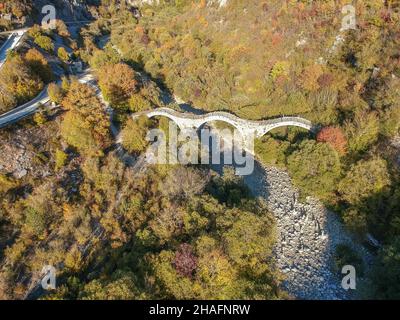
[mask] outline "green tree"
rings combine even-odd
[[[98,70],[105,66],[110,64],[113,65],[117,64],[121,62],[121,58],[117,51],[111,46],[107,45],[104,50],[97,50],[94,52],[92,57],[90,61],[90,65],[95,69]]]
[[[32,71],[40,77],[44,82],[48,82],[52,80],[53,78],[53,74],[52,70],[45,57],[38,50],[34,49],[30,49],[25,55],[25,59],[28,65],[32,70]]]
[[[26,220],[25,219],[26,225],[30,230],[34,234],[37,236],[41,236],[45,232],[47,224],[47,218],[45,213],[36,210],[28,207],[25,212]]]
[[[350,265],[354,266],[357,271],[357,276],[363,277],[364,273],[364,266],[362,258],[358,254],[354,249],[345,244],[340,244],[335,248],[334,263],[334,271],[339,274],[341,274],[342,268],[346,265]]]
[[[400,132],[400,109],[397,105],[391,107],[386,110],[382,118],[382,122],[381,129],[382,134],[388,137],[392,137],[398,135]]]
[[[331,197],[341,173],[341,163],[337,152],[329,145],[325,143],[318,143],[314,141],[305,141],[299,145],[298,150],[294,151],[288,158],[288,170],[296,186],[300,187],[301,191],[306,195],[314,195],[322,199],[327,200]]]
[[[33,118],[35,123],[39,126],[41,126],[47,122],[47,117],[44,110],[43,111],[43,106],[42,106],[40,111],[36,112]]]
[[[347,228],[361,239],[365,236],[368,230],[368,224],[366,210],[365,208],[351,208],[347,210],[346,210],[343,215],[343,220]]]
[[[244,212],[240,212],[236,220],[228,231],[223,234],[223,241],[226,251],[229,256],[235,263],[244,268],[261,268],[261,264],[265,261],[265,257],[270,256],[271,254],[274,241],[274,237],[271,233],[273,223],[267,214],[265,216],[259,217],[252,213]]]
[[[127,65],[123,63],[119,63],[114,65],[107,65],[101,68],[98,72],[99,84],[105,98],[114,106],[118,106],[122,107],[128,104],[128,100],[131,95],[137,91],[137,82],[135,79],[135,74],[133,70]]]
[[[63,107],[67,109],[68,111],[61,124],[61,133],[64,139],[71,145],[75,147],[80,151],[86,154],[98,153],[101,149],[105,147],[110,143],[109,118],[95,92],[93,88],[87,85],[79,83],[78,81],[73,81],[70,86],[69,90],[62,102]]]
[[[364,199],[376,193],[379,193],[386,186],[390,184],[389,174],[388,174],[386,161],[378,157],[370,160],[362,160],[353,165],[345,176],[340,182],[338,186],[338,190],[342,198],[350,204],[358,204]]]
[[[386,246],[380,251],[379,256],[371,273],[372,275],[372,291],[369,287],[368,289],[373,298],[378,299],[400,299],[400,284],[398,280],[400,276],[400,238],[396,237],[390,244]]]
[[[136,300],[144,297],[137,288],[134,274],[120,271],[117,271],[112,277],[111,279],[98,280],[94,280],[85,285],[80,295],[80,299],[85,300]]]
[[[64,76],[60,79],[62,80],[61,84],[61,88],[64,92],[68,92],[70,87],[70,80],[66,77]]]
[[[367,150],[369,146],[373,144],[377,141],[379,132],[379,121],[377,115],[374,113],[357,112],[354,121],[351,123],[347,123],[346,127],[346,131],[349,139],[348,140],[349,149],[354,152],[363,152]]]
[[[286,163],[286,152],[290,144],[288,141],[281,141],[268,136],[264,136],[264,137],[255,141],[255,150],[256,154],[261,160],[264,164],[282,167],[285,167]]]

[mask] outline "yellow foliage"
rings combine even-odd
[[[82,256],[79,250],[75,247],[72,248],[72,249],[67,252],[65,259],[65,267],[69,269],[74,272],[79,272],[81,269],[83,265]]]

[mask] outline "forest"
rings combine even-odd
[[[369,249],[375,258],[362,298],[400,299],[400,52],[400,13],[395,1],[354,1],[357,17],[357,29],[340,31],[343,15],[340,10],[349,1],[280,1],[232,0],[224,7],[205,1],[161,1],[159,6],[142,4],[139,15],[125,1],[103,0],[99,6],[91,9],[98,18],[81,30],[78,42],[73,41],[61,21],[56,31],[47,32],[35,25],[29,32],[30,48],[11,55],[0,71],[0,110],[5,111],[31,99],[54,79],[45,55],[54,55],[60,62],[68,60],[67,53],[54,49],[55,38],[62,37],[73,53],[93,70],[104,98],[114,109],[114,121],[121,130],[124,149],[134,158],[139,158],[149,144],[145,138],[148,128],[169,126],[166,119],[129,118],[131,113],[166,106],[179,110],[179,106],[164,97],[173,96],[202,111],[225,111],[246,119],[261,120],[287,115],[304,117],[318,126],[316,133],[292,128],[274,130],[256,141],[255,155],[264,166],[280,168],[288,173],[303,198],[311,196],[321,201],[327,209],[338,214],[347,231],[362,244],[371,236],[379,245]],[[276,220],[264,200],[254,197],[241,179],[227,168],[221,177],[205,166],[151,166],[139,174],[120,160],[115,150],[108,115],[94,89],[70,76],[48,86],[51,101],[61,106],[60,111],[42,112],[12,128],[1,129],[0,136],[3,145],[10,144],[15,131],[33,140],[25,147],[32,160],[32,170],[20,180],[0,169],[0,299],[29,298],[39,270],[44,263],[60,267],[60,288],[42,296],[42,299],[292,299],[280,286],[285,277],[276,267],[272,251],[276,240]],[[108,36],[110,42],[102,48],[98,42]],[[16,3],[10,10],[30,10]]]
[[[354,3],[357,14],[357,29],[344,31],[342,44],[336,44],[342,18],[341,9],[346,1],[329,1],[308,3],[304,1],[265,1],[233,1],[225,8],[212,7],[203,1],[196,5],[189,1],[178,6],[163,5],[143,8],[143,17],[138,21],[122,8],[115,8],[119,17],[109,25],[106,21],[113,13],[114,1],[106,2],[110,9],[89,31],[88,42],[103,32],[110,32],[112,43],[121,51],[126,63],[144,72],[154,81],[197,108],[207,111],[224,110],[249,119],[265,119],[282,115],[300,115],[319,124],[321,129],[315,136],[293,129],[275,131],[256,142],[256,154],[265,164],[285,168],[305,196],[312,195],[322,200],[326,206],[339,213],[344,223],[353,234],[361,239],[370,233],[382,244],[374,278],[375,286],[372,294],[379,298],[398,297],[399,236],[400,189],[399,180],[398,140],[400,125],[399,91],[400,87],[399,73],[400,59],[398,51],[400,37],[398,5],[394,2],[366,1]],[[127,123],[131,130],[137,131],[133,124]],[[302,27],[294,29],[293,23]]]

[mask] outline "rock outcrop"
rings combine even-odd
[[[30,129],[14,129],[8,137],[3,133],[1,138],[0,149],[0,174],[12,175],[15,179],[21,179],[28,175],[31,175],[35,177],[48,177],[51,173],[51,165],[49,162],[46,145],[50,139],[50,134],[43,129],[39,128],[34,128]]]

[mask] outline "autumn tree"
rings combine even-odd
[[[339,154],[344,154],[346,151],[347,145],[347,141],[345,136],[341,128],[337,127],[325,127],[319,131],[317,135],[317,141],[319,142],[323,142],[327,143],[333,147]]]
[[[0,174],[0,193],[5,193],[9,190],[16,186],[15,182],[13,180],[6,176],[2,174]]]
[[[300,84],[304,90],[311,91],[315,91],[319,89],[319,82],[318,80],[321,75],[322,77],[323,71],[321,65],[317,64],[312,64],[314,65],[307,66],[299,78]]]
[[[60,86],[55,83],[51,83],[50,85],[49,83],[48,89],[47,89],[50,100],[51,101],[58,104],[59,102],[60,104],[63,99],[64,95],[64,93]]]
[[[87,85],[79,83],[78,81],[73,81],[66,96],[62,102],[63,107],[69,111],[64,118],[61,125],[61,133],[68,143],[77,148],[84,153],[92,152],[104,148],[110,142],[109,131],[109,118],[95,92],[93,88]]]
[[[137,91],[137,82],[135,79],[135,73],[127,64],[121,63],[111,65],[107,65],[101,68],[98,72],[99,84],[103,93],[105,97],[112,105],[117,106],[123,106],[127,104],[129,97]]]
[[[45,57],[38,50],[34,49],[30,49],[25,55],[25,59],[28,65],[32,70],[35,74],[39,75],[44,82],[48,82],[52,80],[53,78],[53,74],[52,70]]]
[[[174,263],[173,261],[174,266],[178,273],[182,276],[191,278],[196,270],[197,266],[197,259],[195,255],[194,254],[192,247],[188,244],[182,244],[179,246],[179,250],[175,253]]]
[[[8,110],[15,106],[17,103],[17,99],[13,94],[13,93],[9,87],[4,83],[3,84],[0,80],[0,110],[3,112]]]
[[[148,129],[152,122],[146,117],[144,116],[134,120],[129,118],[121,133],[123,146],[131,153],[140,153],[144,151],[148,144],[146,140],[146,136],[148,132]]]
[[[31,0],[14,0],[12,1],[2,1],[0,11],[3,13],[11,13],[18,18],[28,15],[32,12],[33,4]]]
[[[7,60],[0,72],[0,100],[3,104],[2,108],[5,109],[15,106],[16,103],[22,103],[30,100],[38,94],[42,90],[44,85],[39,76],[35,74],[22,58],[18,56],[13,56],[12,58]]]
[[[167,196],[171,199],[177,200],[184,201],[194,196],[202,193],[208,183],[210,178],[208,174],[199,170],[179,166],[170,170],[165,178],[162,183],[162,193]]]
[[[140,94],[132,94],[132,95],[129,100],[129,107],[130,111],[135,112],[137,112],[149,110],[151,109],[152,105],[147,99]]]
[[[56,25],[57,33],[62,37],[66,38],[70,37],[70,34],[68,29],[66,25],[63,20],[57,19],[56,21]]]

